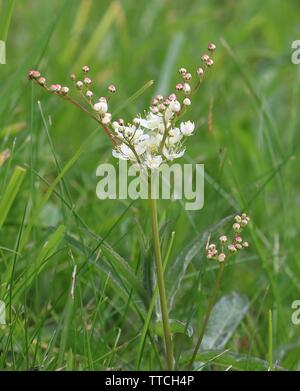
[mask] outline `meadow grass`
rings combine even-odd
[[[157,289],[154,285],[153,252],[148,204],[143,201],[115,200],[99,201],[96,196],[96,166],[105,162],[117,163],[112,157],[108,138],[92,121],[74,108],[45,93],[26,79],[27,69],[38,68],[54,82],[63,83],[71,72],[77,72],[83,64],[89,64],[99,95],[111,81],[119,87],[114,102],[115,113],[128,119],[146,107],[154,94],[168,92],[177,79],[176,70],[181,66],[194,69],[208,41],[214,41],[218,47],[213,72],[201,87],[197,101],[192,107],[190,117],[197,123],[197,131],[182,162],[205,163],[205,202],[203,210],[186,212],[180,202],[158,201],[159,222],[166,285],[174,343],[175,369],[187,369],[193,352],[218,271],[218,265],[205,258],[205,245],[210,234],[216,239],[220,232],[226,232],[234,215],[245,210],[252,219],[247,234],[250,248],[226,264],[217,297],[219,309],[212,319],[204,345],[195,358],[194,368],[199,370],[234,369],[241,370],[300,369],[300,326],[291,323],[292,301],[300,299],[299,190],[298,160],[299,156],[299,68],[291,63],[291,42],[299,37],[298,4],[294,0],[238,1],[102,1],[82,0],[41,2],[36,0],[16,1],[0,1],[0,39],[6,41],[7,65],[0,65],[0,230],[0,299],[6,304],[6,325],[0,326],[0,369],[5,370],[51,370],[162,369],[166,367],[161,323],[157,318]],[[4,163],[3,152],[8,149],[11,155]]]

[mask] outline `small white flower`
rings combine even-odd
[[[166,142],[167,145],[173,145],[177,143],[181,140],[182,136],[181,132],[180,132],[179,128],[172,128],[169,130],[169,134],[167,139]]]
[[[181,151],[173,149],[169,149],[165,147],[163,149],[163,154],[168,161],[171,161],[175,159],[179,158],[183,156],[185,152],[185,149],[181,150]]]
[[[183,122],[180,124],[180,128],[181,132],[184,136],[191,136],[195,128],[195,126],[194,122],[188,121],[187,122]]]
[[[153,153],[157,152],[163,136],[161,134],[157,134],[155,135],[151,135],[146,142],[147,150],[149,153]]]
[[[152,130],[156,129],[160,129],[161,126],[164,126],[163,122],[163,118],[162,116],[158,114],[154,114],[150,112],[146,117],[146,119],[141,118],[140,121],[140,125],[145,128],[148,129]]]
[[[146,157],[145,162],[146,166],[152,170],[158,169],[162,162],[162,157],[160,155],[154,156],[148,153]]]
[[[189,98],[185,98],[183,101],[183,104],[186,106],[190,106],[191,104],[191,100]]]
[[[189,84],[188,83],[184,83],[183,86],[183,91],[187,94],[189,94],[191,92],[191,88]]]
[[[180,102],[176,100],[174,100],[170,102],[169,106],[170,110],[172,110],[174,112],[179,112],[181,108]]]
[[[112,116],[111,113],[105,113],[102,119],[102,123],[105,124],[105,125],[110,123],[111,121]]]
[[[98,102],[93,105],[93,109],[99,113],[99,114],[103,114],[107,113],[108,107],[106,100],[102,100]]]

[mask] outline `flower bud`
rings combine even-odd
[[[201,57],[201,59],[203,62],[207,62],[210,58],[208,54],[203,54]]]
[[[237,215],[236,214],[235,218],[234,218],[237,223],[240,223],[242,220],[241,216]]]
[[[187,72],[186,68],[181,67],[179,70],[179,72],[183,77]]]
[[[112,84],[108,86],[108,91],[111,93],[115,93],[116,92],[116,88],[114,84]]]
[[[176,95],[173,93],[174,94],[170,94],[168,99],[171,101],[173,101],[177,99]]]
[[[82,81],[77,81],[76,84],[76,86],[79,90],[82,89],[83,85]]]
[[[85,65],[82,67],[82,69],[84,73],[88,73],[90,70],[89,66]]]
[[[220,253],[218,257],[218,261],[220,262],[224,262],[226,257],[227,256],[223,253]]]
[[[240,224],[238,223],[234,223],[233,226],[234,231],[239,231],[240,229]]]
[[[50,86],[50,90],[53,92],[59,92],[61,89],[61,85],[59,84],[53,84]]]
[[[242,240],[241,236],[237,236],[236,235],[235,240],[237,243],[241,243],[242,241]]]
[[[196,74],[200,77],[202,77],[204,73],[204,72],[203,68],[199,67],[196,72],[198,73]]]
[[[244,248],[248,248],[249,246],[248,242],[246,241],[242,243],[242,245]]]
[[[86,92],[86,97],[90,98],[93,97],[93,92],[89,90],[87,91]]]
[[[183,105],[188,106],[192,105],[191,104],[191,100],[189,98],[185,98],[183,101]]]
[[[228,246],[228,250],[231,252],[236,252],[237,251],[235,245],[231,244],[229,245]]]
[[[170,102],[169,108],[174,112],[179,112],[181,108],[180,102],[176,100],[174,100]]]
[[[41,77],[37,80],[38,84],[41,84],[39,85],[44,86],[46,83],[46,78],[42,77]]]
[[[70,77],[71,80],[74,81],[76,80],[76,78],[75,74],[71,74]]]
[[[31,79],[38,79],[41,75],[39,71],[35,70],[32,70],[28,71],[28,78]]]
[[[215,51],[216,47],[217,46],[213,43],[209,43],[208,46],[208,50],[211,51]]]
[[[213,66],[214,63],[212,59],[209,58],[206,62],[207,66],[209,67]]]
[[[223,235],[222,236],[221,235],[219,239],[222,244],[225,244],[227,241],[227,236]]]
[[[176,90],[181,91],[183,88],[183,84],[182,83],[178,83],[177,85],[176,83]]]
[[[192,77],[191,73],[187,73],[184,75],[184,79],[187,81],[189,81],[193,78]]]
[[[93,105],[93,109],[100,114],[104,114],[107,113],[108,107],[108,106],[106,101],[100,101],[98,102]]]
[[[85,85],[89,85],[88,86],[92,84],[92,80],[88,77],[85,77],[83,81]]]
[[[106,125],[107,124],[111,122],[112,115],[110,114],[112,113],[105,113],[104,117],[102,119],[102,123]]]
[[[189,84],[188,83],[184,83],[183,86],[183,91],[187,94],[189,94],[191,90],[191,88]]]
[[[61,93],[64,95],[68,94],[69,90],[69,88],[65,86],[61,88]]]

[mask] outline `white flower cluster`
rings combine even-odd
[[[125,125],[121,122],[113,121],[112,126],[115,134],[119,142],[113,150],[113,156],[123,160],[128,160],[143,167],[153,170],[158,169],[161,164],[166,161],[172,161],[183,156],[185,151],[184,142],[184,138],[192,135],[196,126],[190,121],[180,123],[179,127],[175,126],[176,115],[181,111],[181,104],[177,99],[173,99],[162,112],[155,113],[152,106],[150,110],[144,117],[138,117],[133,120],[133,124],[129,124]]]

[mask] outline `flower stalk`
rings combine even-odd
[[[160,243],[158,222],[157,215],[157,203],[155,197],[152,196],[155,192],[154,183],[151,179],[152,179],[152,174],[150,171],[149,176],[149,201],[151,222],[153,242],[154,252],[155,256],[156,274],[157,282],[159,293],[160,303],[162,318],[164,337],[166,355],[167,367],[168,370],[172,370],[174,361],[173,356],[173,347],[171,331],[170,327],[168,309],[165,286],[164,281],[164,276],[162,259],[161,254],[161,247]]]

